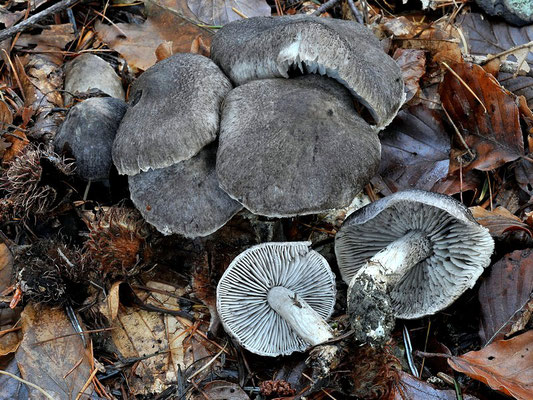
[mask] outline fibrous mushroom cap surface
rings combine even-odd
[[[279,243],[274,242],[260,244],[245,251],[234,259],[218,283],[217,292],[217,309],[225,329],[232,336],[246,349],[256,354],[268,356],[288,355],[296,351],[303,351],[309,347],[275,311],[268,304],[267,297],[269,289],[280,286],[290,289],[304,299],[323,319],[328,319],[333,311],[336,293],[334,276],[326,260],[317,252],[309,249],[310,242],[301,242]]]
[[[303,63],[302,68],[307,72],[330,76],[345,85],[358,100],[367,107],[373,116],[379,129],[386,126],[395,116],[404,99],[403,82],[400,69],[394,60],[385,53],[378,39],[363,25],[350,21],[301,15],[276,17],[258,17],[235,21],[224,26],[214,37],[211,49],[211,57],[238,86],[251,80],[280,77],[287,77],[291,65],[296,66]]]
[[[378,167],[380,158],[380,144],[376,133],[355,111],[348,91],[332,79],[315,75],[289,79],[269,79],[250,82],[231,91],[225,99],[222,115],[219,147],[217,157],[217,173],[222,188],[255,214],[277,217],[310,214],[347,206],[375,173]]]
[[[425,232],[432,245],[432,254],[410,270],[390,292],[392,303],[398,318],[412,319],[433,314],[448,306],[466,290],[474,286],[477,279],[489,263],[494,247],[494,243],[487,229],[478,224],[465,206],[449,196],[417,190],[396,193],[365,206],[348,217],[337,234],[335,241],[335,250],[339,267],[344,280],[349,283],[351,279],[368,259],[394,241],[413,230]]]
[[[135,82],[130,93],[129,106],[120,126],[113,148],[113,160],[120,174],[134,175],[142,171],[167,167],[175,163],[189,159],[195,155],[206,145],[216,139],[219,127],[219,115],[221,102],[226,94],[231,88],[231,84],[219,68],[209,59],[201,55],[179,53],[156,64],[144,72]]]
[[[219,229],[234,215],[242,209],[241,205],[232,199],[219,187],[215,169],[215,147],[212,145],[205,148],[198,154],[189,160],[183,161],[168,167],[142,173],[129,177],[129,185],[132,201],[148,223],[153,225],[161,232],[166,235],[176,233],[192,238],[209,235]]]
[[[120,122],[126,110],[126,103],[118,99],[109,97],[107,98],[91,98],[84,101],[71,108],[59,131],[54,139],[54,145],[57,152],[73,156],[76,160],[76,172],[85,180],[104,180],[109,178],[109,173],[112,166],[112,145]]]

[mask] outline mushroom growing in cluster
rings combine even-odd
[[[387,341],[394,326],[394,318],[414,319],[433,314],[450,305],[467,289],[473,287],[477,279],[489,264],[494,247],[494,242],[487,229],[478,224],[464,205],[449,196],[417,190],[394,193],[356,211],[345,220],[335,239],[335,250],[340,271],[345,282],[349,284],[348,295],[348,311],[357,340],[379,345]]]

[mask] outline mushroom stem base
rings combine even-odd
[[[316,345],[332,339],[333,335],[331,329],[324,319],[296,293],[284,287],[275,287],[270,289],[267,298],[269,304],[291,327],[301,338],[312,345]]]
[[[386,287],[379,278],[364,271],[362,273],[355,276],[350,283],[347,298],[349,319],[357,341],[379,347],[385,344],[389,339],[395,323],[394,313]]]

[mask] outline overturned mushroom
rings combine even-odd
[[[107,97],[109,98],[90,98],[71,108],[54,141],[55,150],[59,153],[67,154],[76,160],[76,173],[84,179],[96,181],[108,179],[112,164],[112,145],[120,122],[126,110],[126,103],[119,99]]]
[[[394,194],[379,200],[355,212],[344,222],[335,239],[335,251],[343,279],[350,285],[348,291],[348,312],[358,340],[381,344],[385,342],[394,326],[394,318],[413,319],[433,314],[450,305],[467,289],[473,287],[477,279],[489,263],[495,245],[487,229],[478,224],[465,206],[449,196],[423,191],[413,190]]]
[[[216,146],[209,145],[193,158],[168,167],[142,173],[129,177],[129,185],[132,201],[143,217],[159,231],[166,235],[176,233],[192,238],[211,234],[220,228],[234,215],[242,209],[241,205],[229,197],[224,191],[219,188],[215,170],[215,162]]]
[[[283,217],[315,213],[347,206],[378,169],[380,155],[380,145],[378,137],[369,125],[358,115],[353,107],[350,94],[344,87],[330,78],[314,75],[288,79],[271,79],[252,81],[231,91],[225,99],[222,113],[220,138],[217,159],[217,172],[221,187],[231,196],[255,214],[276,217]]]
[[[213,40],[211,50],[211,57],[238,86],[251,80],[280,77],[288,78],[291,68],[298,68],[304,73],[316,73],[329,76],[346,86],[357,99],[368,108],[379,128],[386,126],[394,117],[403,101],[403,82],[400,69],[393,59],[385,53],[378,39],[365,27],[355,22],[301,15],[277,17],[258,17],[235,21],[226,25],[218,31]]]
[[[304,351],[311,345],[316,345],[332,338],[331,329],[325,321],[332,314],[335,301],[335,280],[327,262],[321,255],[309,248],[310,242],[293,242],[291,243],[265,243],[252,247],[236,257],[225,272],[218,284],[217,291],[217,309],[225,330],[245,348],[253,353],[266,356],[288,355],[295,351]]]
[[[180,53],[170,57],[156,64],[144,72],[133,85],[130,95],[129,107],[122,121],[113,146],[113,160],[120,174],[135,175],[142,171],[168,167],[181,161],[188,160],[199,152],[203,147],[216,139],[219,127],[219,111],[222,100],[231,87],[229,80],[211,60],[201,55]]]

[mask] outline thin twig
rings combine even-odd
[[[461,84],[465,86],[465,87],[475,98],[482,106],[484,110],[485,113],[488,113],[488,111],[484,104],[481,100],[475,93],[468,85],[447,63],[443,61],[442,64],[459,80]]]
[[[364,20],[362,15],[355,5],[354,1],[352,0],[347,0],[352,13],[354,16],[357,22],[361,24],[364,24]]]
[[[94,369],[89,377],[80,391],[77,396],[75,400],[79,400],[82,395],[84,395],[84,392],[88,387],[98,371],[97,369]]]
[[[34,388],[40,392],[47,398],[51,400],[54,400],[54,398],[41,388],[38,386],[17,376],[6,371],[0,370],[0,374],[2,374],[6,375],[23,383],[29,386]]]
[[[194,373],[186,380],[189,382],[191,382],[194,377],[196,376],[211,365],[225,350],[225,345],[224,348],[221,350],[208,362]]]
[[[485,63],[487,63],[491,61],[513,53],[520,50],[533,47],[533,41],[524,44],[518,45],[509,49],[503,51],[497,54],[489,56],[486,58]]]
[[[465,149],[472,158],[472,160],[475,156],[464,139],[459,130],[453,121],[451,117],[445,108],[442,104],[442,108],[446,115],[449,121],[452,125],[460,141]]]
[[[340,2],[340,0],[328,0],[328,1],[320,6],[313,14],[314,16],[318,16],[325,12],[329,9],[336,5],[336,4]]]
[[[63,0],[32,16],[16,25],[4,30],[0,32],[0,42],[28,29],[33,27],[39,23],[39,22],[48,17],[64,10],[72,6],[81,1],[82,2],[87,0]]]
[[[249,18],[246,15],[234,7],[232,7],[232,11],[241,17],[241,18],[245,19]]]

